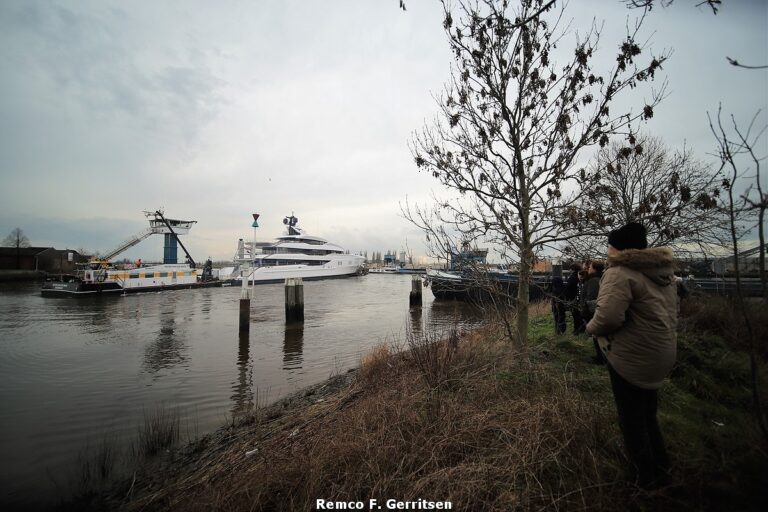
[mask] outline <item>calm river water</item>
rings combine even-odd
[[[179,411],[182,437],[195,437],[215,430],[250,402],[265,403],[358,365],[362,355],[377,344],[403,339],[407,324],[419,326],[425,321],[447,329],[455,322],[468,328],[481,322],[479,314],[457,302],[434,302],[430,291],[425,288],[422,312],[408,310],[409,275],[370,275],[364,277],[304,283],[305,323],[287,326],[284,318],[283,285],[259,285],[252,303],[252,322],[249,336],[241,340],[238,333],[239,288],[215,288],[87,299],[41,298],[37,283],[0,284],[0,482],[0,507],[36,509],[54,504],[73,487],[79,467],[78,456],[108,437],[126,445],[132,441],[146,414],[161,406]]]

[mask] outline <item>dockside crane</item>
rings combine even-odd
[[[153,213],[165,224],[167,228],[181,247],[185,253],[189,262],[190,266],[194,269],[196,265],[194,260],[190,253],[187,250],[173,229],[169,221],[163,215],[162,211],[158,210]]]
[[[177,235],[188,233],[192,226],[196,221],[191,221],[172,219],[168,219],[164,216],[163,211],[159,209],[153,212],[145,211],[144,214],[149,220],[150,227],[149,227],[126,240],[122,242],[116,247],[106,253],[102,256],[92,258],[88,265],[92,266],[96,264],[104,268],[108,267],[110,260],[130,248],[136,245],[150,236],[154,234],[162,234],[166,235],[166,246],[171,239],[174,244],[172,252],[172,258],[175,259],[175,243],[179,244],[186,254],[191,266],[194,268],[195,264],[194,260]]]

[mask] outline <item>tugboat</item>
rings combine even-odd
[[[75,274],[64,274],[51,277],[44,282],[41,291],[41,295],[54,297],[71,296],[77,297],[193,288],[222,286],[223,282],[212,277],[212,264],[209,258],[200,273],[197,269],[195,261],[178,238],[178,234],[187,234],[196,221],[188,221],[165,218],[161,209],[154,212],[144,212],[149,221],[150,227],[127,240],[101,258],[92,260],[79,266]],[[139,259],[135,268],[117,268],[109,260],[155,233],[165,235],[164,264],[143,266]],[[187,263],[177,264],[177,242],[185,252]]]

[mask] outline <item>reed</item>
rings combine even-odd
[[[88,444],[79,451],[77,459],[77,482],[75,486],[76,493],[89,492],[110,481],[120,456],[120,451],[118,443],[114,436],[108,434],[103,436],[95,446]]]
[[[133,452],[137,459],[152,457],[176,445],[179,440],[180,428],[180,416],[179,411],[161,404],[149,411],[144,410],[144,420],[138,430]]]
[[[443,387],[448,383],[454,359],[458,345],[458,333],[457,328],[454,324],[447,332],[430,329],[415,331],[409,327],[406,332],[408,356],[418,369],[419,373],[424,379],[429,389],[435,389]]]

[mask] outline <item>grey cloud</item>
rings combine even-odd
[[[200,220],[188,243],[216,256],[229,255],[238,236],[250,236],[250,211],[263,213],[262,234],[267,238],[277,234],[282,216],[294,209],[310,230],[353,249],[398,248],[406,235],[414,247],[420,238],[398,215],[397,203],[406,197],[427,196],[437,182],[416,171],[406,141],[437,110],[429,92],[440,91],[448,74],[450,54],[444,39],[439,2],[415,2],[405,14],[388,2],[286,0],[279,2],[159,2],[0,0],[0,227],[22,227],[36,238],[43,236],[59,244],[81,244],[104,250],[133,231],[129,224],[82,221],[100,215],[141,223],[141,208],[165,206],[168,213]],[[726,110],[745,120],[765,101],[766,73],[737,70],[724,63],[726,51],[743,61],[764,62],[766,54],[764,21],[747,3],[730,2],[717,17],[697,13],[690,5],[677,1],[671,9],[652,12],[647,29],[655,48],[674,47],[676,53],[665,70],[673,92],[645,128],[677,147],[685,141],[701,156],[713,146],[704,114],[722,100]],[[607,20],[603,47],[606,67],[614,64],[614,46],[623,36],[627,10],[620,2],[580,0],[568,10],[576,19],[575,27],[587,27],[595,13]]]
[[[178,51],[172,48],[151,48],[152,42],[142,40],[142,34],[132,32],[137,22],[124,12],[114,9],[89,8],[83,4],[42,8],[36,4],[6,4],[3,10],[4,26],[13,33],[17,42],[14,51],[24,50],[26,65],[12,67],[20,82],[39,76],[48,78],[47,88],[64,104],[75,102],[87,117],[97,115],[112,119],[126,116],[140,122],[146,128],[167,130],[180,126],[187,142],[193,142],[199,128],[216,115],[217,108],[224,103],[220,90],[226,83],[213,75],[206,62],[206,51],[195,48]],[[166,51],[171,56],[158,62],[153,52]],[[16,57],[6,50],[3,67]]]

